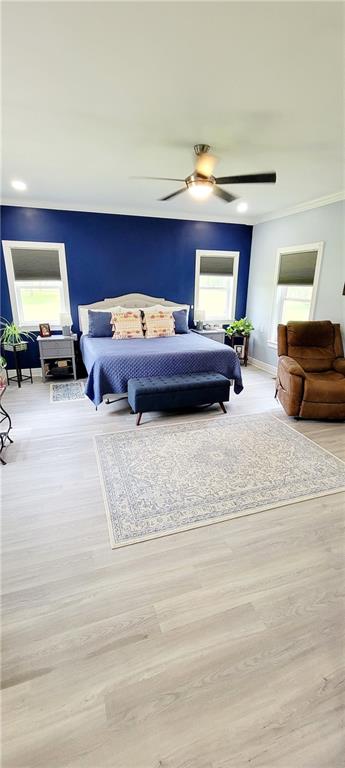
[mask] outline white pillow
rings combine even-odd
[[[151,306],[146,308],[147,309],[154,310],[158,310],[157,309],[170,312],[179,311],[185,309],[187,310],[187,320],[189,316],[190,305],[185,304],[168,306],[166,305],[162,305],[156,304],[158,305]],[[146,309],[142,307],[143,311]]]
[[[111,323],[113,331],[113,339],[123,339],[144,338],[142,317],[142,311],[137,308],[131,308],[115,307],[112,314]]]

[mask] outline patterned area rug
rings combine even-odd
[[[71,381],[67,382],[50,383],[50,401],[54,403],[81,400],[85,398],[85,382],[81,381]]]
[[[165,425],[112,434],[103,434],[94,438],[113,548],[206,525],[292,503],[345,490],[345,463],[335,457],[275,417],[260,415],[233,417]]]

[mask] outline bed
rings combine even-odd
[[[132,378],[206,372],[218,372],[233,380],[235,393],[239,394],[243,388],[239,358],[231,347],[192,332],[163,338],[146,338],[123,340],[114,340],[110,338],[93,338],[88,335],[86,318],[88,309],[106,309],[113,306],[139,307],[143,308],[157,304],[165,306],[184,306],[158,298],[145,296],[141,294],[130,294],[79,308],[80,325],[83,331],[80,342],[81,353],[88,375],[86,393],[90,400],[97,406],[102,403],[104,396],[117,395],[127,392],[127,381]]]

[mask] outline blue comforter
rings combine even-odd
[[[234,380],[234,391],[238,395],[243,389],[239,359],[232,348],[193,332],[163,338],[119,340],[108,338],[93,338],[87,335],[82,335],[80,343],[83,360],[89,375],[86,387],[86,393],[96,406],[100,404],[105,394],[127,392],[127,383],[130,378],[147,377],[206,372],[216,372]]]

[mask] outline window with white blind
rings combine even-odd
[[[291,248],[278,249],[275,282],[275,294],[271,328],[271,339],[268,344],[277,345],[277,327],[279,323],[285,324],[289,321],[307,321],[313,319],[317,288],[320,271],[323,246],[322,242],[308,245],[298,246]]]
[[[48,322],[53,329],[61,327],[60,318],[61,313],[70,313],[70,307],[64,243],[45,243],[14,241],[3,241],[3,247],[13,318],[14,322],[22,328],[37,330],[39,323]]]
[[[202,310],[205,314],[205,322],[218,323],[224,324],[234,319],[236,299],[239,256],[239,252],[225,251],[205,251],[197,250],[196,255],[195,296],[195,310]]]

